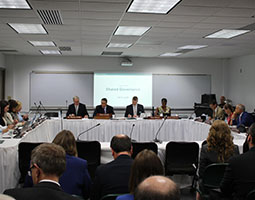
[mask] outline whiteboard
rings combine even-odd
[[[157,74],[159,75],[153,74],[153,105],[156,107],[161,105],[161,98],[167,98],[168,102],[167,104],[172,108],[193,108],[195,102],[200,104],[202,94],[211,94],[211,75],[177,75]]]
[[[72,100],[73,96],[80,96],[80,101],[88,106],[93,106],[93,73],[71,72],[31,72],[30,75],[30,107],[34,106],[34,101],[38,105],[40,100],[44,106],[53,107],[66,107],[66,101],[68,101],[67,104],[70,104],[74,101]]]

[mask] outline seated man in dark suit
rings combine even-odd
[[[232,119],[233,125],[237,125],[237,129],[238,127],[239,129],[240,125],[244,125],[246,127],[252,126],[251,125],[254,121],[252,115],[246,112],[245,110],[245,106],[241,104],[238,104],[236,107],[235,111],[232,116]]]
[[[132,152],[132,148],[131,139],[126,135],[117,135],[112,138],[111,143],[111,148],[114,161],[111,162],[104,165],[99,166],[96,171],[95,176],[94,183],[92,187],[93,188],[91,194],[91,200],[100,200],[104,196],[108,194],[120,194],[129,193],[128,185],[130,173],[130,169],[133,161],[131,157]]]
[[[87,105],[80,103],[79,98],[80,97],[76,96],[72,98],[74,103],[70,105],[69,104],[68,110],[66,114],[66,116],[81,116],[83,118],[88,118],[88,113],[87,111],[86,106]]]
[[[138,97],[134,96],[132,100],[132,104],[126,107],[125,116],[126,117],[130,118],[133,117],[139,117],[141,113],[144,113],[144,109],[143,105],[139,104],[137,104],[138,102]]]
[[[112,106],[110,106],[107,104],[107,100],[106,98],[102,98],[101,101],[101,105],[96,106],[93,116],[96,116],[98,114],[113,114],[111,115],[115,114]]]
[[[73,200],[77,199],[66,193],[61,189],[59,182],[59,178],[65,170],[66,166],[66,154],[63,148],[58,145],[54,144],[41,144],[32,151],[31,158],[31,167],[30,167],[32,175],[33,182],[35,186],[30,188],[19,188],[6,190],[4,193],[15,198],[17,200],[43,200],[47,199],[62,200]]]
[[[244,199],[251,190],[254,190],[255,186],[255,175],[254,171],[255,167],[255,123],[253,123],[249,129],[248,132],[248,136],[247,140],[249,147],[249,151],[245,153],[238,156],[232,157],[229,161],[229,166],[227,166],[225,172],[224,177],[221,183],[221,190],[224,195],[229,196],[234,196],[234,199]]]

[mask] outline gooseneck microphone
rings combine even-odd
[[[132,140],[132,135],[134,128],[135,124],[132,124],[132,127],[130,133],[130,137],[131,141],[137,141],[133,139]]]
[[[77,137],[77,141],[80,141],[79,137],[89,131],[101,125],[99,124],[101,123],[99,123],[95,125],[84,131],[83,131],[80,133],[79,134]]]
[[[158,139],[158,134],[159,136],[160,131],[164,124],[167,118],[167,116],[165,116],[164,119],[157,132],[154,139],[153,138],[153,142],[160,143],[162,143],[162,141]]]
[[[40,105],[37,106],[36,102],[34,102],[34,104],[36,108],[36,113],[41,113],[39,112],[40,106]]]
[[[47,112],[47,111],[43,105],[41,101],[39,101],[40,106],[41,105],[45,112]]]

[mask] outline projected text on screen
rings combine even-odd
[[[108,104],[117,107],[124,107],[132,103],[132,96],[137,96],[139,100],[139,103],[143,104],[146,108],[152,106],[152,75],[144,74],[110,74],[96,73],[94,76],[94,106],[100,104],[100,100],[104,97],[108,99]]]

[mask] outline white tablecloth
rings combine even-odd
[[[122,133],[129,135],[133,124],[135,124],[132,138],[138,141],[151,141],[155,136],[155,134],[163,121],[161,120],[63,120],[63,128],[72,131],[76,137],[81,132],[99,123],[101,125],[79,137],[82,140],[96,140],[101,142],[101,163],[106,163],[112,160],[109,142],[114,135]],[[18,183],[18,180],[20,175],[18,167],[18,144],[21,142],[52,142],[57,133],[61,130],[61,119],[53,119],[51,120],[47,120],[29,132],[21,139],[1,139],[5,141],[0,146],[0,192],[2,192],[6,189],[16,187]],[[158,138],[164,141],[194,141],[199,143],[200,145],[207,137],[210,126],[206,124],[201,123],[188,120],[166,120],[164,125],[161,130]],[[242,153],[242,145],[245,139],[245,135],[239,135],[235,133],[232,133],[234,137],[234,141],[239,147]],[[165,153],[165,147],[168,142],[163,142],[162,144],[158,144],[159,152],[159,156],[162,161],[164,161]]]

